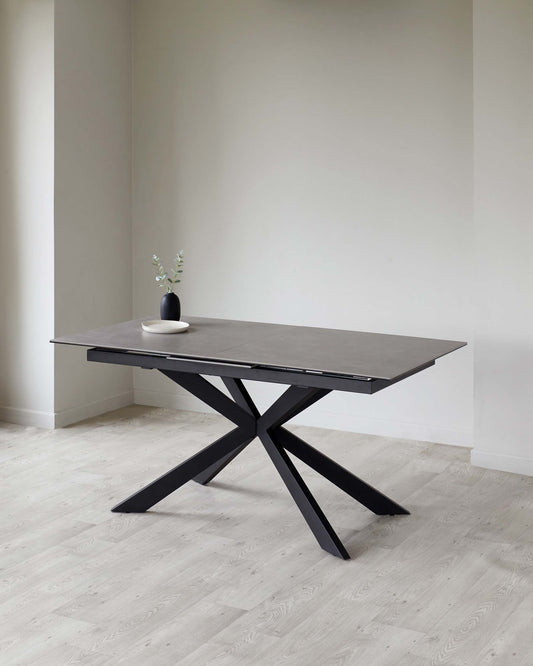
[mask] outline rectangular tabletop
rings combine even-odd
[[[84,332],[55,338],[52,342],[65,344],[193,359],[275,368],[284,368],[377,379],[394,380],[414,371],[463,346],[466,342],[320,328],[194,317],[183,317],[191,326],[185,333],[164,335],[144,332],[141,327],[142,318]]]

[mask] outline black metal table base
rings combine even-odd
[[[291,453],[376,514],[381,515],[409,514],[408,511],[284,428],[283,424],[329,393],[328,389],[291,386],[280,396],[264,414],[260,415],[241,380],[230,377],[222,378],[232,398],[230,398],[199,374],[168,370],[160,370],[168,377],[237,425],[234,429],[111,509],[116,512],[144,512],[190,480],[203,484],[208,483],[258,436],[269,456],[321,547],[328,552],[343,559],[349,559],[348,553],[286,452]]]

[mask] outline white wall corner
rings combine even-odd
[[[133,404],[134,400],[133,390],[129,390],[119,394],[96,401],[63,410],[55,413],[54,424],[52,427],[59,428],[65,427],[74,423],[112,411]]]
[[[25,426],[38,427],[48,429],[62,428],[77,422],[103,414],[133,404],[134,400],[133,389],[107,398],[70,408],[57,412],[49,412],[20,408],[0,406],[0,421]]]
[[[0,406],[0,421],[25,426],[30,426],[51,429],[55,428],[55,414],[51,412],[12,407]]]

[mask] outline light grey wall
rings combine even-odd
[[[533,125],[533,3],[529,0],[481,0],[475,2],[474,40],[475,106],[475,213],[477,280],[477,306],[475,346],[476,434],[472,460],[475,464],[533,475],[532,405],[533,401]]]
[[[53,335],[53,180],[54,92],[54,0],[0,0],[0,285],[0,419],[49,427],[54,424],[54,351],[48,341]]]
[[[55,0],[55,63],[56,71],[55,118],[55,329],[57,335],[102,326],[131,318],[131,61],[130,4],[128,0]],[[85,350],[61,347],[56,350],[55,383],[56,425],[61,425],[132,402],[131,370],[124,368],[85,363]]]
[[[472,248],[472,4],[460,0],[432,3],[422,0],[301,2],[245,0],[192,2],[160,0],[135,0],[133,6],[134,70],[133,263],[135,316],[157,315],[160,294],[153,284],[150,256],[155,251],[168,261],[178,248],[186,251],[186,271],[181,294],[184,313],[472,340],[471,268]],[[440,361],[435,368],[371,398],[334,393],[306,414],[308,422],[333,427],[470,445],[473,409],[472,346]],[[192,407],[197,405],[154,374],[140,371],[135,374],[135,398],[142,403]],[[260,384],[255,391],[263,403],[276,391]]]
[[[533,274],[531,269],[533,152],[532,5],[528,0],[474,2],[475,245],[472,238],[472,22],[470,2],[450,2],[244,2],[133,0],[99,0],[56,0],[56,236],[56,333],[127,319],[131,313],[131,240],[135,315],[156,314],[160,294],[152,285],[150,255],[157,250],[166,259],[183,246],[187,254],[187,270],[181,294],[186,313],[468,339],[475,327],[476,442],[471,459],[475,464],[533,474],[533,447],[530,434],[532,307]],[[58,352],[54,407],[54,354],[48,339],[54,334],[54,3],[50,0],[0,0],[0,270],[3,323],[0,339],[0,418],[43,426],[66,423],[128,401],[132,397],[129,371],[85,364],[81,350]],[[335,394],[308,413],[308,422],[334,427],[469,444],[472,427],[472,346],[439,362],[435,368],[371,398]],[[199,407],[152,373],[137,373],[135,398],[148,404]],[[130,19],[134,35],[133,237],[130,226],[131,100]],[[262,385],[255,390],[263,404],[273,395]]]

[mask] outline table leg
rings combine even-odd
[[[211,481],[251,443],[256,436],[250,437],[239,447],[220,459],[192,479],[202,485],[206,485]]]
[[[114,507],[111,511],[118,512],[144,512],[180,487],[185,483],[204,471],[216,462],[229,455],[242,446],[244,442],[250,438],[249,432],[241,428],[236,428],[154,481]]]
[[[378,515],[387,515],[410,514],[407,510],[380,492],[292,433],[284,428],[280,427],[275,432],[276,437],[283,447],[359,502]]]
[[[265,430],[259,436],[267,452],[298,507],[321,547],[328,552],[343,559],[351,559],[342,543],[285,451],[276,440],[275,434]]]
[[[190,480],[194,480],[202,484],[208,483],[258,436],[281,477],[321,547],[328,552],[343,559],[349,559],[349,555],[288,455],[287,451],[293,454],[368,508],[378,514],[408,514],[405,509],[284,428],[283,424],[326,395],[330,390],[295,386],[290,386],[261,416],[241,380],[230,378],[222,379],[230,393],[230,398],[201,376],[189,373],[162,370],[165,375],[182,386],[236,424],[236,428],[111,509],[116,512],[143,512]]]
[[[243,409],[257,421],[260,415],[248,392],[243,383],[240,379],[232,378],[221,378],[236,404]],[[253,441],[254,437],[250,437],[243,445],[214,464],[195,477],[193,480],[203,485],[208,484],[220,472]]]

